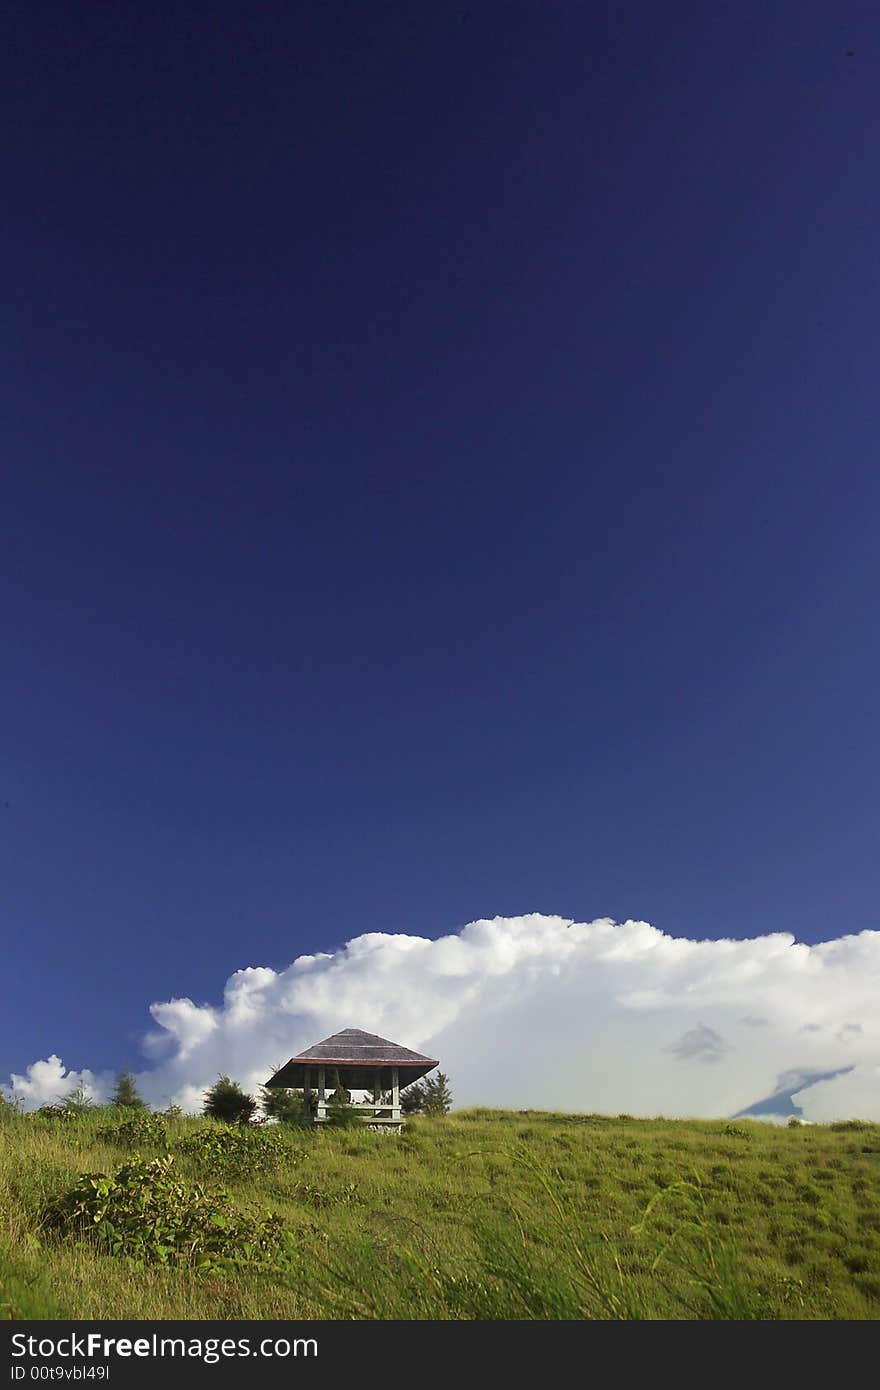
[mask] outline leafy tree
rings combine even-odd
[[[93,1108],[93,1102],[90,1097],[88,1090],[82,1081],[71,1090],[63,1100],[62,1105],[67,1110],[79,1114]]]
[[[138,1093],[134,1079],[130,1071],[125,1070],[117,1076],[116,1086],[109,1105],[119,1108],[146,1109],[145,1103]]]
[[[240,1086],[225,1075],[220,1075],[218,1080],[204,1095],[203,1115],[231,1124],[250,1124],[258,1103],[253,1097],[244,1092]]]

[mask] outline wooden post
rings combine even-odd
[[[382,1089],[382,1073],[380,1068],[376,1068],[374,1076],[374,1114],[378,1113],[378,1108],[381,1104]]]
[[[317,1118],[323,1121],[326,1117],[325,1082],[325,1068],[323,1064],[318,1067],[318,1085]]]
[[[311,1068],[307,1065],[304,1069],[304,1079],[301,1118],[304,1124],[311,1124],[312,1120],[310,1105],[311,1075]]]
[[[399,1068],[395,1065],[392,1069],[392,1109],[391,1116],[392,1120],[399,1120],[401,1115],[400,1108],[399,1073]]]

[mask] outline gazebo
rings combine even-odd
[[[372,1090],[377,1103],[364,1107],[364,1121],[371,1126],[401,1130],[400,1090],[418,1080],[438,1065],[437,1061],[380,1037],[358,1029],[348,1028],[334,1034],[292,1058],[265,1083],[268,1088],[303,1088],[303,1123],[322,1123],[327,1120],[327,1090],[328,1072],[348,1090]],[[312,1117],[309,1098],[313,1086],[317,1092],[317,1111]],[[391,1106],[378,1104],[378,1098],[383,1091],[391,1091]]]

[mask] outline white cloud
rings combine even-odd
[[[282,1062],[304,1047],[346,1026],[364,1028],[439,1058],[452,1080],[456,1103],[712,1117],[734,1113],[778,1092],[783,1075],[842,1074],[808,1085],[795,1097],[807,1120],[880,1115],[880,932],[868,931],[809,947],[782,933],[742,940],[698,941],[668,936],[645,922],[576,921],[535,914],[472,922],[459,932],[434,941],[412,935],[363,934],[338,951],[301,956],[280,973],[261,966],[237,970],[226,983],[222,1004],[210,1005],[177,998],[150,1006],[155,1027],[144,1040],[151,1066],[137,1077],[143,1093],[154,1103],[198,1108],[202,1091],[223,1071],[253,1090]],[[87,1072],[65,1074],[58,1057],[31,1066],[5,1090],[32,1106],[85,1078],[99,1090],[108,1082]]]
[[[176,1046],[176,1058],[182,1061],[189,1057],[192,1052],[204,1044],[220,1025],[216,1010],[208,1006],[197,1006],[187,998],[175,998],[163,1003],[155,1003],[150,1006],[150,1014],[159,1026],[159,1030],[148,1033],[144,1039],[144,1049],[150,1056],[161,1056]],[[226,997],[229,1025],[234,1024],[237,1014],[235,994],[229,992],[236,975],[227,985]],[[238,975],[248,975],[251,971],[242,971]]]
[[[35,1062],[28,1066],[24,1076],[12,1073],[9,1086],[0,1087],[9,1098],[20,1100],[27,1110],[46,1104],[55,1104],[81,1085],[86,1096],[93,1101],[100,1101],[106,1097],[106,1078],[96,1077],[88,1068],[79,1072],[66,1069],[58,1055],[51,1054],[47,1059]]]

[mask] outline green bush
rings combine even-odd
[[[61,1104],[46,1104],[31,1113],[32,1117],[38,1120],[52,1122],[58,1121],[65,1122],[72,1122],[80,1118],[82,1112]]]
[[[221,1190],[209,1192],[199,1184],[189,1184],[174,1172],[172,1155],[146,1161],[137,1156],[111,1176],[101,1173],[82,1173],[76,1185],[50,1203],[43,1213],[42,1229],[91,1243],[106,1253],[126,1257],[139,1270],[150,1264],[193,1267],[213,1273],[233,1265],[285,1264],[291,1255],[291,1237],[276,1216],[233,1211],[229,1194]]]
[[[251,1123],[258,1104],[254,1098],[243,1091],[241,1087],[227,1076],[221,1075],[218,1080],[205,1094],[204,1099],[203,1114],[210,1118],[233,1124],[245,1125]]]
[[[275,1171],[280,1165],[293,1166],[305,1157],[305,1150],[291,1143],[288,1135],[279,1126],[265,1127],[247,1127],[217,1126],[200,1130],[186,1137],[177,1147],[177,1152],[197,1162],[202,1172],[209,1176],[226,1179],[233,1176],[258,1177]]]
[[[166,1148],[168,1140],[167,1126],[163,1117],[144,1110],[136,1112],[120,1122],[100,1130],[99,1137],[106,1142],[132,1150],[140,1148]]]

